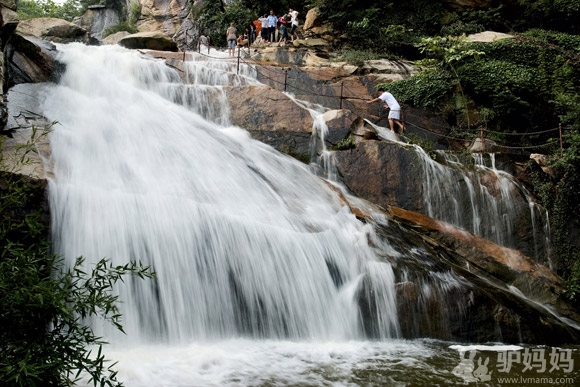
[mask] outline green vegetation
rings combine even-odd
[[[435,145],[431,142],[422,138],[419,136],[412,134],[406,134],[405,137],[408,141],[410,144],[414,144],[419,146],[434,160],[438,159],[437,158],[437,153],[435,147]]]
[[[354,136],[352,134],[348,136],[349,137],[343,139],[338,142],[335,146],[331,147],[331,150],[337,150],[335,151],[353,149],[356,145]]]
[[[209,36],[211,44],[218,47],[225,47],[227,43],[225,37],[225,32],[232,22],[235,24],[238,34],[243,34],[246,27],[254,20],[258,18],[258,14],[253,12],[245,4],[244,0],[234,0],[229,6],[224,7],[222,2],[209,2],[199,12],[197,19],[200,25],[201,31],[206,31],[206,35]]]
[[[569,131],[564,135],[565,147],[564,152],[556,151],[549,160],[549,164],[554,172],[554,178],[549,178],[539,172],[533,173],[535,193],[542,199],[542,203],[548,210],[550,214],[550,222],[559,274],[568,280],[563,297],[580,308],[580,243],[578,237],[578,233],[580,229],[580,207],[578,201],[580,182],[580,134],[577,129]]]
[[[83,13],[83,8],[79,0],[69,0],[60,5],[51,0],[19,0],[18,5],[17,12],[21,20],[24,20],[32,18],[47,17],[58,18],[70,21],[75,17]]]
[[[89,6],[98,5],[102,5],[114,10],[122,17],[126,12],[125,0],[66,0],[63,4],[58,4],[53,0],[19,0],[17,8],[17,12],[21,20],[43,17],[59,18],[64,20],[71,21],[76,17],[84,14],[87,10]]]
[[[44,183],[18,174],[8,164],[8,158],[0,154],[0,161],[0,270],[0,384],[4,386],[69,386],[80,378],[91,380],[96,385],[117,385],[116,374],[102,353],[103,340],[94,334],[86,319],[90,317],[100,317],[122,330],[120,313],[117,305],[118,297],[113,292],[114,285],[128,275],[151,278],[150,270],[139,263],[132,263],[122,266],[114,266],[104,259],[91,268],[79,257],[70,268],[63,259],[52,254],[48,236],[47,211],[45,207]],[[27,164],[33,148],[32,142],[17,150],[18,155],[9,159]]]
[[[103,35],[103,37],[106,37],[110,35],[114,34],[118,32],[125,31],[131,34],[139,32],[136,26],[128,22],[122,22],[114,26],[112,26],[104,30]]]

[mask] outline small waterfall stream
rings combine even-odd
[[[523,248],[518,243],[525,238],[530,240],[529,244],[533,246],[528,252],[533,258],[552,267],[549,228],[546,211],[535,202],[524,186],[508,173],[496,168],[495,154],[472,154],[472,165],[462,162],[454,155],[446,152],[438,152],[437,156],[442,162],[435,161],[419,148],[415,148],[419,157],[423,164],[424,200],[427,215],[447,222],[503,246],[519,249]],[[532,230],[532,235],[518,235],[518,222],[527,211]]]
[[[70,261],[81,255],[87,259],[87,266],[104,257],[119,265],[135,259],[152,266],[157,275],[156,281],[129,280],[119,289],[126,336],[95,321],[96,330],[111,342],[110,356],[118,362],[119,376],[128,386],[353,385],[365,384],[403,386],[420,381],[430,385],[448,381],[458,355],[444,342],[400,340],[401,328],[395,302],[396,283],[415,278],[412,267],[395,274],[393,264],[421,262],[429,253],[396,235],[379,242],[372,226],[357,220],[332,189],[305,165],[250,138],[247,132],[230,124],[223,85],[255,83],[251,69],[242,67],[241,75],[234,74],[231,61],[208,61],[201,56],[186,64],[186,83],[165,63],[116,46],[91,47],[73,44],[57,46],[66,69],[58,85],[48,88],[43,110],[49,119],[58,121],[51,134],[53,173],[49,183],[53,239],[56,251]],[[452,291],[463,284],[460,277],[426,262],[422,294]],[[388,229],[389,223],[379,216],[376,220]],[[325,175],[332,179],[332,168]]]

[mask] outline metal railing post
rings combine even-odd
[[[563,134],[562,123],[559,123],[558,127],[559,131],[559,136],[561,152],[563,151]]]
[[[241,47],[242,46],[238,47],[238,51],[237,64],[237,70],[236,74],[240,75],[239,74],[240,62],[241,51]]]
[[[183,57],[182,61],[185,62],[185,58],[187,49],[188,45],[187,47],[188,41],[188,33],[189,32],[185,31],[185,47],[183,51]]]

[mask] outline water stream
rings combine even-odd
[[[158,277],[155,281],[129,279],[119,290],[126,336],[95,320],[96,331],[111,342],[107,355],[118,362],[119,377],[127,386],[364,385],[434,385],[463,380],[451,372],[459,361],[458,351],[449,343],[430,340],[402,340],[395,302],[395,274],[390,260],[379,257],[369,242],[375,238],[373,227],[357,220],[331,189],[305,165],[250,138],[245,130],[230,125],[223,86],[256,82],[247,67],[237,76],[228,61],[205,63],[202,57],[187,64],[186,83],[165,63],[116,46],[91,47],[73,44],[59,45],[60,59],[67,67],[58,85],[48,89],[43,109],[48,119],[58,121],[51,134],[53,177],[49,182],[53,240],[57,252],[71,262],[78,256],[85,256],[88,266],[104,257],[119,265],[135,259],[152,266]],[[387,243],[383,248],[391,258],[403,257],[410,252]],[[366,316],[373,320],[363,322],[360,302],[371,297],[375,300]],[[440,284],[451,283],[446,273],[434,273]]]

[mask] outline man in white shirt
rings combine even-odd
[[[267,14],[264,14],[262,18],[261,16],[258,20],[261,22],[261,37],[263,42],[267,42],[269,38],[268,29],[268,19]]]
[[[379,101],[383,101],[385,108],[390,109],[388,117],[390,128],[393,133],[395,132],[394,127],[395,123],[401,128],[401,132],[404,132],[404,126],[401,120],[401,108],[399,104],[393,95],[382,88],[377,89],[381,94],[380,96],[374,99],[367,101],[368,104],[373,103]]]
[[[291,41],[294,41],[296,28],[298,27],[298,12],[292,8],[289,8],[289,14],[291,18],[291,29],[290,33]]]

